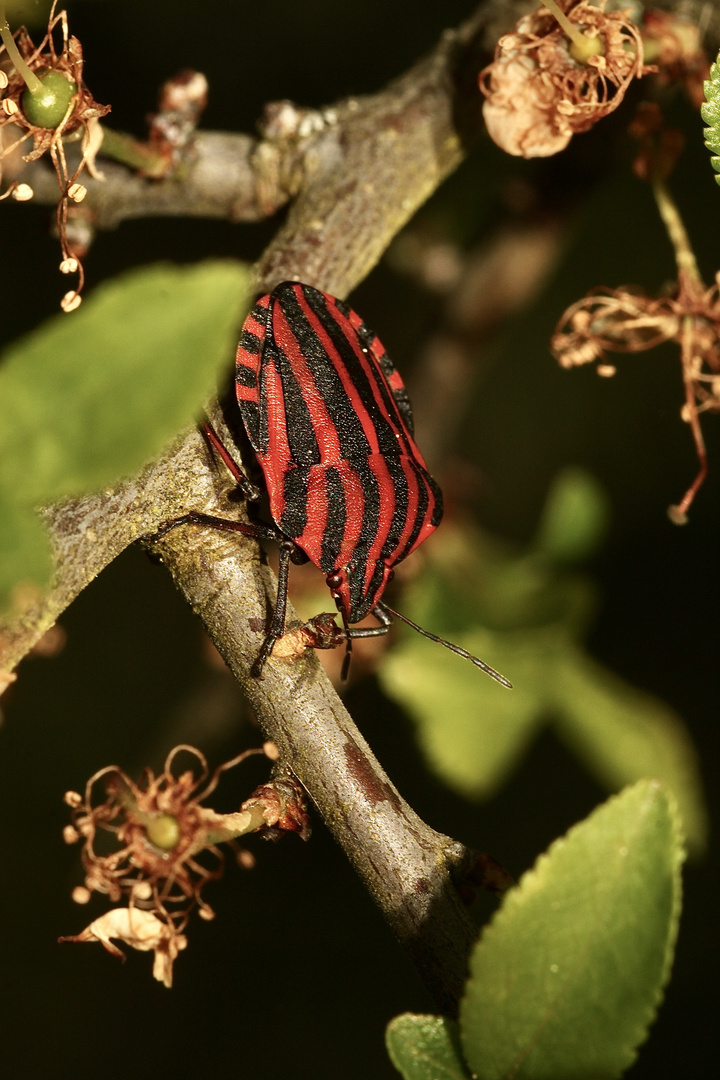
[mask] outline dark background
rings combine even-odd
[[[385,1022],[402,1010],[432,1011],[432,1002],[320,822],[307,846],[292,836],[276,847],[256,842],[257,869],[249,874],[232,868],[210,897],[218,917],[208,925],[196,919],[171,992],[151,981],[149,956],[133,955],[120,967],[97,946],[58,947],[56,937],[80,930],[86,913],[68,899],[80,876],[76,850],[64,847],[59,834],[68,817],[60,796],[112,761],[134,774],[190,732],[216,763],[259,740],[229,677],[209,664],[201,630],[162,571],[134,549],[117,560],[62,618],[68,641],[59,658],[26,660],[9,695],[0,737],[0,851],[2,860],[0,1020],[3,1076],[72,1077],[93,1071],[109,1078],[232,1077],[358,1078],[395,1076],[382,1046]],[[674,276],[672,254],[647,188],[631,177],[622,119],[616,116],[551,162],[512,162],[484,142],[422,212],[414,228],[447,231],[448,238],[470,251],[515,211],[505,194],[518,179],[532,187],[542,213],[568,212],[567,257],[537,299],[479,352],[477,382],[455,423],[454,454],[475,466],[484,480],[469,506],[485,527],[518,544],[530,538],[552,477],[563,464],[583,464],[605,484],[614,513],[608,542],[589,568],[603,598],[590,645],[594,655],[632,682],[664,698],[683,715],[699,748],[712,808],[716,810],[718,660],[716,631],[720,429],[712,414],[703,421],[712,471],[683,530],[669,525],[664,508],[681,497],[696,468],[689,430],[678,420],[682,391],[678,358],[670,349],[620,360],[617,378],[599,381],[592,371],[560,372],[546,344],[561,310],[595,284],[639,283],[652,292]],[[310,106],[377,89],[433,45],[439,33],[471,12],[470,0],[423,6],[409,0],[241,3],[70,3],[71,27],[85,45],[87,82],[98,101],[113,103],[112,125],[141,135],[161,81],[185,66],[205,71],[211,83],[206,128],[251,130],[265,102],[285,97]],[[499,797],[477,806],[453,796],[431,777],[414,748],[408,720],[367,680],[347,693],[348,708],[405,797],[432,826],[495,854],[515,874],[606,796],[550,734],[541,737]],[[686,907],[673,977],[657,1023],[630,1076],[712,1076],[710,974],[716,966],[717,848],[686,870]],[[254,260],[278,223],[236,227],[220,222],[161,220],[129,223],[98,239],[85,267],[90,285],[143,262],[228,255]],[[54,313],[63,288],[47,209],[2,205],[2,344]],[[443,304],[384,261],[350,299],[382,337],[412,387],[414,360],[444,318]],[[690,147],[671,180],[707,281],[717,269],[720,204],[697,116],[677,102],[672,117],[685,128]],[[229,810],[264,773],[254,762],[222,788]],[[494,904],[482,899],[477,918],[486,919]],[[450,462],[431,462],[441,479]]]

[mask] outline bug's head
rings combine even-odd
[[[394,570],[379,561],[375,566],[372,575],[368,581],[353,565],[336,569],[326,577],[326,582],[347,630],[351,624],[359,622],[368,615],[379,601],[387,585],[394,575]]]

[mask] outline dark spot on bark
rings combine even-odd
[[[383,801],[397,802],[397,797],[389,784],[378,778],[367,758],[355,744],[348,742],[345,746],[345,755],[348,769],[352,777],[361,787],[368,800],[374,805]]]

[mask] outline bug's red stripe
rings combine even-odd
[[[266,325],[269,297],[264,297],[255,306],[245,321],[236,354],[236,391],[238,402],[246,401],[257,402],[262,347],[266,336]]]
[[[402,503],[396,496],[391,499],[385,497],[380,500],[380,512],[377,530],[367,554],[367,562],[365,570],[364,591],[366,596],[382,585],[382,581],[376,582],[375,567],[378,562],[386,560],[396,548],[401,531],[406,520],[407,496],[406,484],[402,484],[403,497]],[[399,470],[404,482],[405,478],[402,468],[397,470],[398,462],[393,462],[394,469],[390,468],[389,462],[382,455],[374,455],[368,460],[369,467],[377,480],[379,490],[384,494],[389,491],[397,492],[398,488],[394,473]],[[376,602],[378,596],[373,594],[371,606]]]
[[[283,381],[277,366],[272,360],[268,360],[267,355],[262,366],[260,390],[263,407],[261,414],[264,435],[267,441],[267,451],[257,453],[267,481],[272,517],[279,522],[282,518],[285,507],[285,478],[287,471],[287,464],[291,457],[290,442],[285,418]]]
[[[338,471],[343,485],[346,513],[344,534],[342,543],[336,559],[336,567],[342,567],[352,561],[364,532],[365,500],[365,491],[360,477],[355,469],[348,463],[343,469]]]
[[[434,519],[437,511],[442,512],[441,496],[437,487],[427,473],[421,470],[411,461],[403,460],[403,467],[406,473],[409,495],[405,526],[393,551],[386,556],[392,565],[403,560],[425,539],[433,532],[436,526]]]

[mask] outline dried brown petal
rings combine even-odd
[[[155,953],[153,976],[167,987],[171,987],[173,963],[179,952],[187,947],[186,936],[177,933],[171,924],[163,922],[150,912],[134,908],[117,908],[109,911],[92,922],[78,935],[59,937],[58,942],[90,942],[99,941],[111,955],[124,959],[124,954],[110,939],[117,939],[139,951],[151,951]]]

